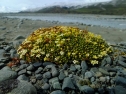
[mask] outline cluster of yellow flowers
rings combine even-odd
[[[56,27],[45,28],[41,28],[35,31],[22,42],[18,49],[18,54],[19,54],[21,59],[27,60],[29,62],[41,60],[54,62],[60,64],[66,63],[70,60],[74,60],[73,61],[74,64],[79,63],[79,60],[89,60],[92,65],[100,63],[97,61],[105,56],[112,51],[111,47],[102,39],[100,35],[96,35],[86,30],[80,30],[80,29],[75,27],[61,26],[54,26]]]

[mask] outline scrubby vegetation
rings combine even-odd
[[[18,51],[19,56],[20,54],[20,58],[25,60],[29,62],[38,61],[40,60],[45,61],[49,61],[54,62],[58,64],[69,63],[69,61],[71,61],[75,64],[79,63],[80,60],[88,60],[92,65],[97,64],[99,64],[99,60],[101,59],[108,54],[111,53],[112,49],[111,48],[100,35],[97,35],[90,32],[87,31],[89,30],[80,30],[80,29],[75,27],[59,26],[54,26],[56,27],[45,28],[41,28],[35,31],[23,41],[23,43],[19,46]]]

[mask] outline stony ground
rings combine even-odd
[[[55,63],[49,62],[37,62],[27,63],[23,60],[16,59],[18,58],[18,56],[15,48],[15,44],[16,45],[20,44],[20,41],[15,43],[16,42],[12,42],[8,43],[3,41],[0,41],[0,94],[17,94],[18,91],[18,94],[125,94],[126,92],[126,43],[122,43],[114,45],[111,45],[115,48],[114,53],[105,57],[100,61],[101,63],[100,65],[92,66],[86,61],[80,61],[80,64],[76,65],[74,65],[71,61],[69,64],[65,64],[62,66],[56,65]],[[12,66],[11,63],[15,64],[17,65]]]

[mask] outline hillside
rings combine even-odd
[[[49,7],[35,11],[33,12],[38,13],[70,13],[85,14],[98,14],[113,15],[126,15],[126,0],[113,0],[113,1],[106,3],[101,3],[88,6],[80,7],[76,6],[78,7],[65,7],[65,6],[63,7],[59,6],[55,6]],[[28,12],[30,11],[26,11],[24,12]]]

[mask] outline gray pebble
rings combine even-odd
[[[34,70],[34,67],[31,63],[27,68],[28,71],[30,71]]]
[[[118,64],[126,68],[126,63],[120,60],[118,60]]]
[[[65,79],[64,77],[62,88],[62,90],[69,89],[75,89],[74,85],[71,79],[72,78],[67,77]]]
[[[42,74],[36,74],[35,76],[37,80],[41,80],[42,78]]]
[[[58,80],[63,80],[65,77],[65,75],[63,71],[61,71],[58,77],[60,79]]]
[[[45,83],[42,87],[43,90],[48,90],[50,87],[51,86],[47,83]]]
[[[25,81],[29,81],[29,79],[30,78],[26,77],[27,76],[23,74],[23,75],[18,76],[17,80],[18,79],[20,81],[24,80]]]
[[[108,72],[104,69],[103,68],[99,68],[99,71],[105,75],[109,75],[109,72]]]
[[[47,78],[47,79],[51,78],[51,73],[49,72],[47,72],[43,74],[43,78]]]
[[[91,78],[93,76],[92,72],[88,71],[89,72],[85,72],[85,78]]]
[[[26,69],[22,69],[24,70],[20,70],[18,73],[18,75],[21,75],[26,73],[27,72]]]

